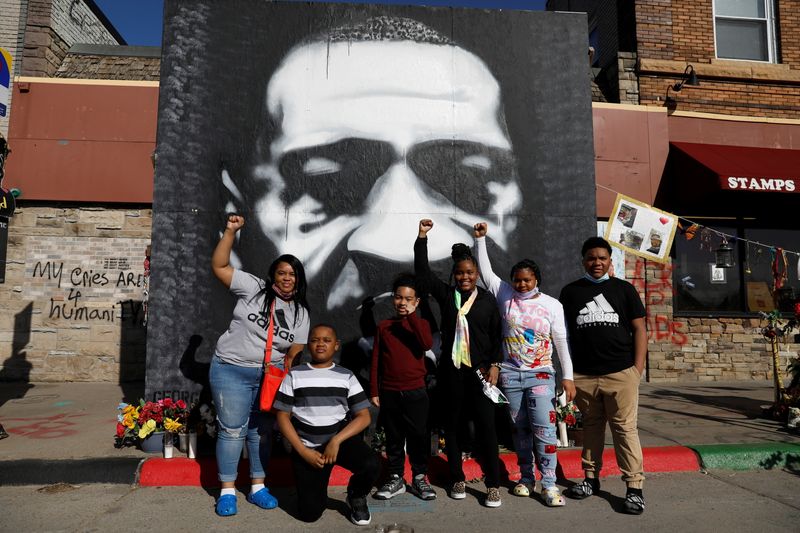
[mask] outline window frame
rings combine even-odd
[[[769,64],[774,64],[778,63],[777,54],[777,47],[775,23],[775,0],[762,0],[765,10],[765,15],[764,19],[751,17],[741,17],[722,15],[717,15],[717,5],[720,0],[712,0],[712,21],[714,37],[715,58],[728,61],[751,62],[755,62]],[[751,59],[744,59],[725,57],[720,57],[717,41],[717,19],[735,21],[764,21],[766,26],[767,34],[766,40],[768,56],[767,60]]]

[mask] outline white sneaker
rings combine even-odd
[[[546,505],[550,507],[557,507],[565,505],[565,500],[558,488],[556,486],[542,489],[542,497]]]

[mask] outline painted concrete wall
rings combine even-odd
[[[412,7],[327,4],[171,1],[166,2],[154,205],[153,262],[165,266],[153,271],[153,319],[148,330],[148,393],[196,386],[180,372],[177,363],[193,345],[195,359],[207,364],[219,335],[228,327],[233,299],[211,275],[207,263],[228,211],[242,212],[248,220],[236,250],[235,265],[261,276],[278,253],[291,253],[303,260],[309,280],[312,321],[335,322],[346,345],[342,358],[367,359],[356,345],[361,334],[358,305],[364,298],[386,293],[396,272],[410,269],[419,218],[430,217],[437,223],[430,236],[430,258],[434,268],[447,279],[451,244],[472,241],[468,228],[480,219],[490,222],[491,250],[497,272],[506,272],[512,258],[531,256],[548,272],[545,290],[554,292],[581,272],[572,259],[595,225],[590,89],[586,81],[586,15]]]

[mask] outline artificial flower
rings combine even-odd
[[[164,422],[164,426],[166,431],[173,432],[178,432],[183,428],[183,424],[177,421],[170,418],[166,418]]]
[[[156,430],[156,424],[155,420],[151,419],[144,423],[139,431],[138,435],[140,439],[145,439],[148,435]]]
[[[129,428],[133,428],[135,426],[137,418],[134,417],[132,413],[128,413],[123,416],[122,425]]]
[[[136,404],[119,403],[118,408],[117,424],[115,432],[115,446],[120,447],[133,444],[137,441],[145,438],[154,432],[167,430],[173,432],[179,432],[186,431],[188,424],[189,411],[184,400],[173,401],[170,397],[157,401],[147,401],[140,399]]]

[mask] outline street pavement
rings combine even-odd
[[[348,522],[343,487],[331,487],[328,509],[317,523],[306,524],[294,518],[295,498],[292,488],[275,489],[280,505],[278,509],[264,511],[246,502],[242,494],[238,494],[239,514],[222,519],[214,514],[214,494],[197,487],[139,487],[121,484],[85,484],[78,486],[0,486],[0,530],[18,533],[38,531],[148,531],[191,532],[223,528],[234,531],[327,532],[374,532],[379,524],[401,523],[412,527],[415,533],[547,531],[591,531],[595,533],[617,533],[621,531],[674,532],[797,532],[800,521],[800,478],[797,471],[784,470],[716,471],[705,474],[698,472],[649,475],[644,492],[648,505],[643,516],[631,516],[620,513],[624,485],[619,479],[604,481],[599,495],[582,501],[568,500],[565,508],[547,508],[536,498],[517,498],[503,489],[501,508],[495,509],[482,508],[475,496],[483,492],[483,484],[469,484],[467,500],[451,501],[438,487],[439,499],[425,503],[406,493],[388,502],[368,501],[373,516],[371,526],[359,527]]]

